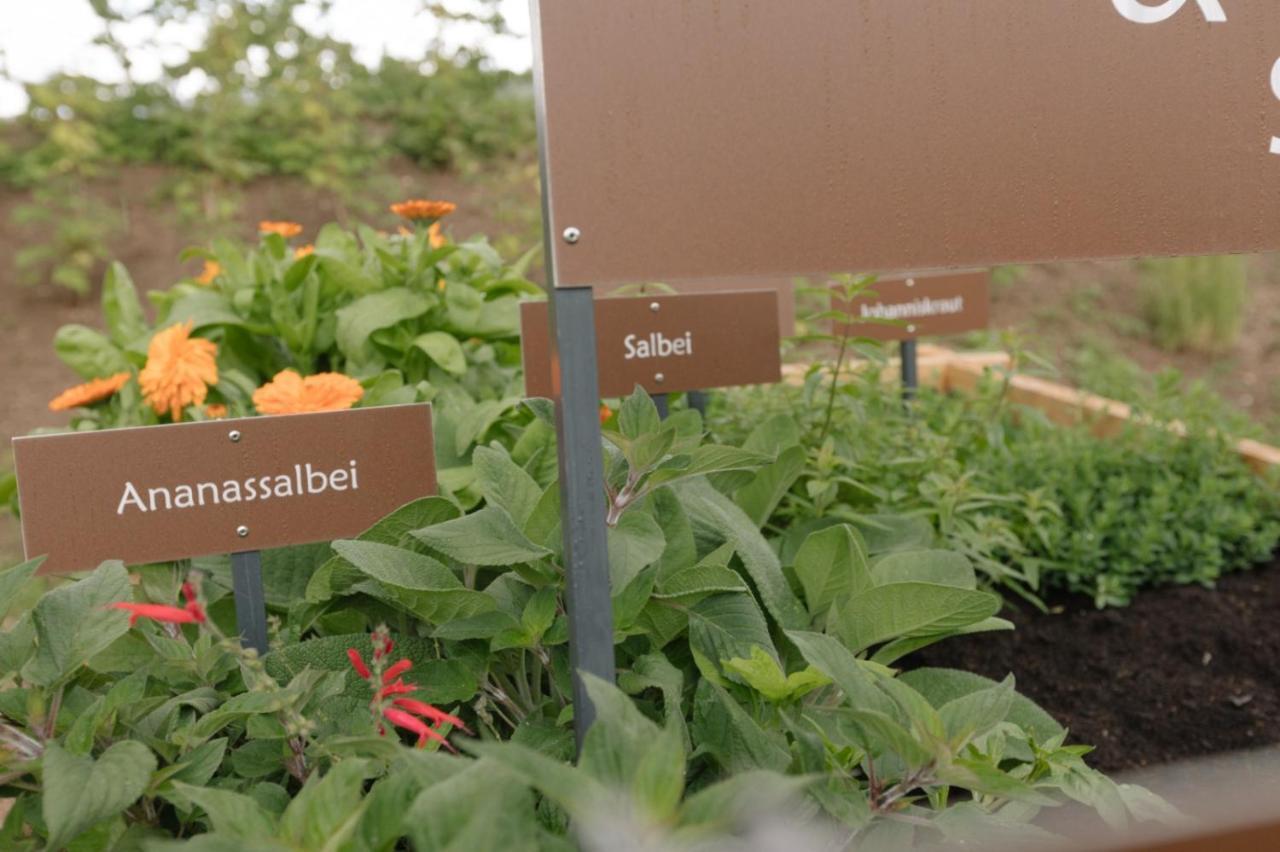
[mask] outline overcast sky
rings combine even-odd
[[[119,70],[109,51],[90,44],[101,28],[87,0],[0,0],[0,46],[12,75],[24,81],[39,81],[60,70],[92,76],[110,82],[119,78]],[[307,26],[316,26],[355,46],[360,60],[374,64],[384,54],[409,59],[422,57],[435,29],[433,18],[419,13],[421,0],[335,0],[333,12],[322,21],[307,20]],[[530,64],[528,0],[502,0],[502,8],[512,29],[522,37],[491,40],[487,47],[499,66],[525,71]],[[133,51],[134,75],[143,80],[157,75],[163,62],[181,60],[183,46],[198,45],[203,31],[199,25],[169,26],[161,39],[172,46],[166,51]],[[19,87],[0,82],[0,116],[11,116],[25,109],[25,97]],[[120,33],[126,44],[151,38],[154,29],[144,25],[135,32]],[[453,8],[464,8],[467,0],[457,0]]]

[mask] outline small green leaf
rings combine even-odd
[[[414,531],[413,535],[432,548],[464,564],[492,566],[506,566],[535,561],[551,554],[550,550],[534,544],[516,526],[506,512],[495,506],[489,506],[461,518]]]
[[[463,375],[467,370],[467,366],[465,354],[459,341],[452,335],[446,332],[434,331],[425,333],[415,338],[414,345],[425,353],[444,370],[455,375]]]
[[[777,661],[761,648],[754,646],[750,659],[735,658],[722,662],[726,673],[737,675],[742,681],[772,702],[781,703],[795,699],[815,689],[828,684],[830,680],[811,667],[785,676]]]
[[[861,536],[850,525],[842,524],[811,533],[795,556],[794,570],[803,588],[810,613],[816,618],[824,616],[833,603],[851,594],[861,593],[872,585],[872,577]]]

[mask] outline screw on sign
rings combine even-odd
[[[1141,24],[1157,24],[1169,20],[1186,6],[1190,0],[1167,0],[1157,5],[1149,5],[1141,0],[1111,0],[1117,11],[1128,20]],[[1229,19],[1221,0],[1194,0],[1208,23],[1227,23]],[[1270,81],[1272,92],[1280,101],[1280,57],[1271,68]],[[1280,136],[1273,136],[1270,141],[1270,152],[1280,156]]]

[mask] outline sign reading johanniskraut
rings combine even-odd
[[[1011,262],[1249,251],[1280,247],[1280,1],[1258,0],[748,0],[715,3],[684,0],[539,0],[535,11],[555,281],[560,286],[600,286],[635,281],[718,276],[971,268]]]
[[[404,504],[436,492],[430,405],[408,405],[335,412],[238,419],[17,438],[13,443],[26,556],[48,555],[41,572],[58,573],[89,569],[109,558],[136,564],[275,547],[354,536]]]

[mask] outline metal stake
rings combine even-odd
[[[668,394],[663,393],[651,394],[651,398],[656,406],[660,419],[665,420],[669,415],[669,403]]]
[[[265,597],[262,576],[260,551],[254,550],[231,554],[233,585],[237,623],[243,643],[262,655],[268,652],[268,644]]]
[[[903,399],[909,401],[915,399],[918,387],[918,373],[917,340],[903,340],[900,345],[901,379],[902,377]]]
[[[601,435],[594,302],[591,288],[555,288],[550,295],[552,362],[559,375],[555,385],[559,473],[570,661],[572,669],[575,735],[579,754],[587,731],[596,715],[579,674],[588,673],[613,683],[616,674],[606,529],[606,512]]]
[[[709,402],[709,395],[708,391],[697,390],[688,392],[687,399],[689,407],[699,412],[705,419]]]

